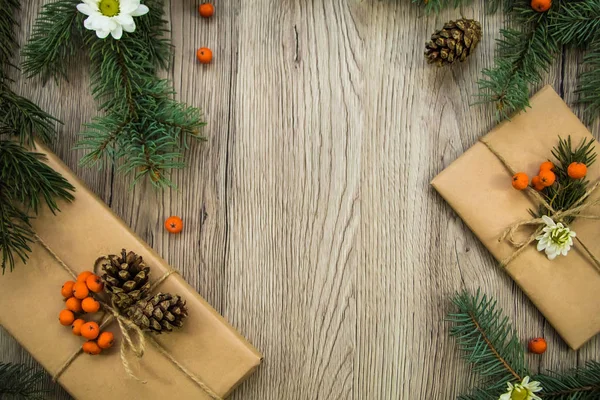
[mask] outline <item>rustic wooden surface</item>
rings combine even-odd
[[[182,100],[206,110],[208,143],[192,147],[186,156],[190,167],[174,176],[180,189],[157,193],[144,183],[130,192],[128,180],[110,169],[102,171],[78,168],[81,152],[73,150],[81,124],[96,114],[96,105],[89,95],[86,57],[71,70],[70,81],[44,87],[37,81],[19,80],[15,87],[65,122],[53,149],[104,201],[169,262],[180,269],[185,278],[245,336],[265,354],[264,366],[235,392],[233,399],[450,399],[469,388],[476,380],[462,361],[442,319],[450,308],[448,296],[460,289],[480,287],[497,298],[523,337],[545,336],[551,345],[544,357],[528,357],[534,368],[560,370],[600,358],[600,342],[597,337],[578,352],[570,351],[554,331],[445,202],[429,187],[429,181],[494,125],[491,108],[471,107],[481,69],[492,64],[495,37],[503,23],[501,16],[489,17],[478,5],[429,17],[407,0],[292,0],[216,1],[216,16],[202,21],[195,12],[199,0],[177,0],[168,7],[176,53],[170,76]],[[435,28],[460,14],[481,19],[486,35],[476,54],[465,64],[440,71],[423,63],[424,42]],[[546,79],[573,105],[579,54],[566,51]],[[0,360],[36,364],[7,333],[0,330]],[[26,40],[36,14],[45,0],[27,0],[21,13],[21,41]],[[163,232],[162,221],[172,213],[185,216],[186,233],[174,237]],[[195,63],[194,50],[204,45],[214,49],[215,63],[206,67]],[[59,388],[56,398],[65,400],[69,396]]]

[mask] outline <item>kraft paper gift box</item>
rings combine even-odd
[[[72,278],[49,252],[38,243],[33,243],[31,257],[26,265],[17,265],[13,272],[0,277],[0,323],[53,376],[82,345],[85,340],[72,334],[70,327],[60,326],[57,315],[65,307],[60,292],[61,285]],[[55,216],[45,209],[38,218],[32,220],[33,227],[43,241],[64,263],[77,272],[93,269],[96,259],[103,255],[120,253],[122,247],[142,256],[151,270],[150,281],[155,281],[171,269],[154,251],[131,231],[104,203],[88,190],[58,158],[39,144],[36,151],[47,154],[47,163],[76,186],[75,199],[72,203],[60,203],[61,212]],[[153,293],[160,291],[180,295],[187,301],[188,315],[183,327],[170,333],[153,336],[173,358],[220,397],[225,397],[258,367],[262,359],[258,351],[239,334],[189,285],[177,274],[172,274]],[[136,381],[125,372],[119,354],[119,347],[122,336],[115,321],[105,329],[115,334],[115,346],[97,357],[84,354],[78,355],[58,378],[58,382],[76,399],[112,398],[117,399],[211,399],[210,395],[179,369],[150,343],[146,343],[144,356],[138,360],[132,353],[128,357],[135,375],[147,383]]]
[[[513,189],[511,185],[511,174],[497,156],[483,142],[478,142],[432,180],[432,185],[449,204],[498,261],[506,260],[517,250],[506,240],[498,240],[506,228],[519,221],[531,219],[530,209],[537,209],[537,204],[525,193]],[[504,268],[572,349],[578,349],[591,338],[600,332],[600,272],[576,241],[568,256],[559,256],[553,261],[548,260],[544,253],[536,250],[535,242]],[[559,136],[565,139],[570,135],[574,146],[592,135],[550,86],[546,86],[531,99],[531,108],[500,125],[485,136],[484,140],[514,169],[527,173],[529,177],[537,175],[540,163],[549,159],[553,160],[551,149],[557,145]],[[595,256],[600,258],[600,224],[598,220],[576,219],[570,226]],[[587,178],[593,185],[600,177],[600,163],[596,162],[588,170]],[[595,206],[585,213],[600,214],[600,207]],[[535,228],[524,232],[523,237],[529,236]],[[600,147],[595,141],[595,151],[600,153]],[[597,190],[592,196],[597,199],[600,195]]]

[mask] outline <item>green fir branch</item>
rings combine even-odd
[[[585,113],[590,120],[592,116],[600,114],[600,37],[591,46],[590,51],[584,56],[583,67],[584,71],[580,76],[579,85],[577,91],[580,103],[586,105]]]
[[[2,262],[0,266],[3,272],[7,267],[12,271],[15,265],[15,256],[25,262],[31,249],[28,245],[33,241],[34,233],[29,222],[31,215],[37,214],[41,206],[46,205],[52,213],[60,212],[57,198],[72,202],[74,187],[59,174],[44,163],[45,158],[42,154],[30,152],[15,142],[8,140],[0,140],[0,249],[2,253]]]
[[[444,9],[450,7],[457,8],[463,5],[470,5],[474,0],[412,0],[413,3],[417,3],[424,6],[426,13],[438,13]]]
[[[573,399],[582,400],[596,400],[600,398],[600,362],[592,361],[588,361],[583,368],[577,368],[562,374],[552,372],[548,374],[534,376],[533,379],[539,381],[544,389],[539,396],[546,400],[569,400]]]
[[[464,291],[453,298],[453,302],[458,308],[458,312],[449,314],[448,319],[453,325],[450,331],[450,335],[455,337],[468,362],[473,365],[473,370],[485,378],[488,390],[500,390],[506,386],[506,382],[517,382],[529,374],[525,363],[524,350],[519,341],[515,331],[506,317],[502,315],[502,310],[496,309],[496,301],[479,292],[474,296]]]
[[[44,372],[35,370],[22,364],[16,364],[0,362],[0,398],[5,399],[15,399],[32,400],[43,399],[51,390],[40,389],[46,376]]]
[[[172,186],[169,176],[170,170],[184,168],[183,153],[192,140],[205,140],[200,134],[201,128],[205,125],[200,110],[175,101],[173,88],[169,81],[157,78],[158,70],[169,67],[172,56],[172,48],[168,33],[168,24],[164,15],[164,0],[145,0],[150,10],[147,14],[136,19],[136,29],[134,33],[125,33],[119,41],[112,38],[98,39],[93,32],[84,31],[84,47],[88,50],[91,61],[91,92],[98,103],[102,114],[86,124],[77,148],[86,150],[86,154],[80,161],[83,166],[95,165],[102,167],[107,161],[120,163],[119,171],[132,175],[134,184],[144,177],[149,177],[153,185],[159,187]],[[60,12],[45,5],[39,20],[40,32],[53,32],[56,28],[51,21],[52,16]],[[37,64],[34,54],[27,53],[29,65],[40,65],[31,69],[32,74],[38,74],[52,67],[45,58]],[[73,10],[72,0],[59,0],[52,3],[56,9]],[[45,41],[49,48],[46,53],[59,54],[57,47],[60,41],[55,38]],[[31,46],[43,46],[44,40],[41,34],[32,38]],[[81,26],[81,21],[71,22]]]
[[[0,69],[0,83],[7,80],[8,67],[15,67],[10,64],[10,60],[13,58],[16,46],[16,39],[14,29],[17,23],[14,16],[14,12],[19,8],[19,0],[0,0],[0,10],[3,10],[0,14],[0,61],[2,65]]]
[[[600,38],[600,0],[589,0],[580,2],[564,2],[560,3],[559,11],[554,14],[554,18],[550,26],[551,31],[556,41],[564,45],[586,46],[594,40]]]
[[[547,72],[558,48],[548,33],[546,18],[541,20],[533,23],[530,30],[524,31],[509,29],[501,30],[502,36],[498,41],[497,55],[495,64],[493,68],[483,70],[484,78],[478,81],[480,90],[478,103],[492,103],[496,105],[497,114],[500,119],[507,118],[515,112],[523,110],[529,106],[529,85],[541,83],[543,73]]]
[[[25,59],[23,63],[23,69],[27,77],[40,76],[44,83],[52,78],[56,81],[61,78],[67,78],[67,69],[69,59],[75,55],[76,51],[80,48],[82,43],[83,19],[81,14],[77,11],[76,7],[80,0],[63,0],[45,4],[33,27],[31,37],[23,50],[23,55]]]

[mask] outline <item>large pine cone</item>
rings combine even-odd
[[[113,305],[123,312],[147,295],[150,288],[150,282],[148,281],[150,273],[150,268],[146,266],[143,261],[142,257],[132,252],[127,253],[125,249],[123,249],[120,256],[116,255],[111,255],[102,258],[97,261],[101,263],[102,269],[105,273],[102,277],[105,283],[104,289],[110,295]]]
[[[454,62],[459,59],[462,63],[474,51],[481,38],[482,34],[481,24],[475,20],[467,19],[458,19],[460,20],[447,22],[442,29],[435,32],[432,36],[430,41],[426,43],[425,57],[429,63],[435,63],[440,67]]]
[[[182,327],[183,321],[187,316],[187,311],[186,302],[179,296],[166,293],[159,293],[154,296],[140,301],[130,308],[127,313],[129,318],[144,331],[155,332],[155,333],[170,332],[176,327]]]

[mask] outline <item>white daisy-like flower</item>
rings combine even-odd
[[[523,378],[521,383],[513,384],[509,382],[507,384],[507,392],[503,394],[499,397],[499,400],[542,400],[540,397],[534,394],[543,390],[539,381],[530,381],[529,375]]]
[[[546,225],[543,229],[543,233],[535,238],[538,240],[537,249],[539,251],[545,251],[548,259],[552,260],[561,254],[565,257],[573,244],[573,237],[576,237],[576,233],[562,223],[555,223],[549,216],[543,216],[542,219]]]
[[[135,31],[136,27],[133,17],[142,16],[149,12],[149,8],[146,5],[140,4],[140,0],[80,0],[83,2],[77,5],[77,10],[89,17],[84,20],[84,27],[89,30],[95,30],[98,38],[105,39],[110,33],[114,39],[121,39],[123,31],[131,33]]]

